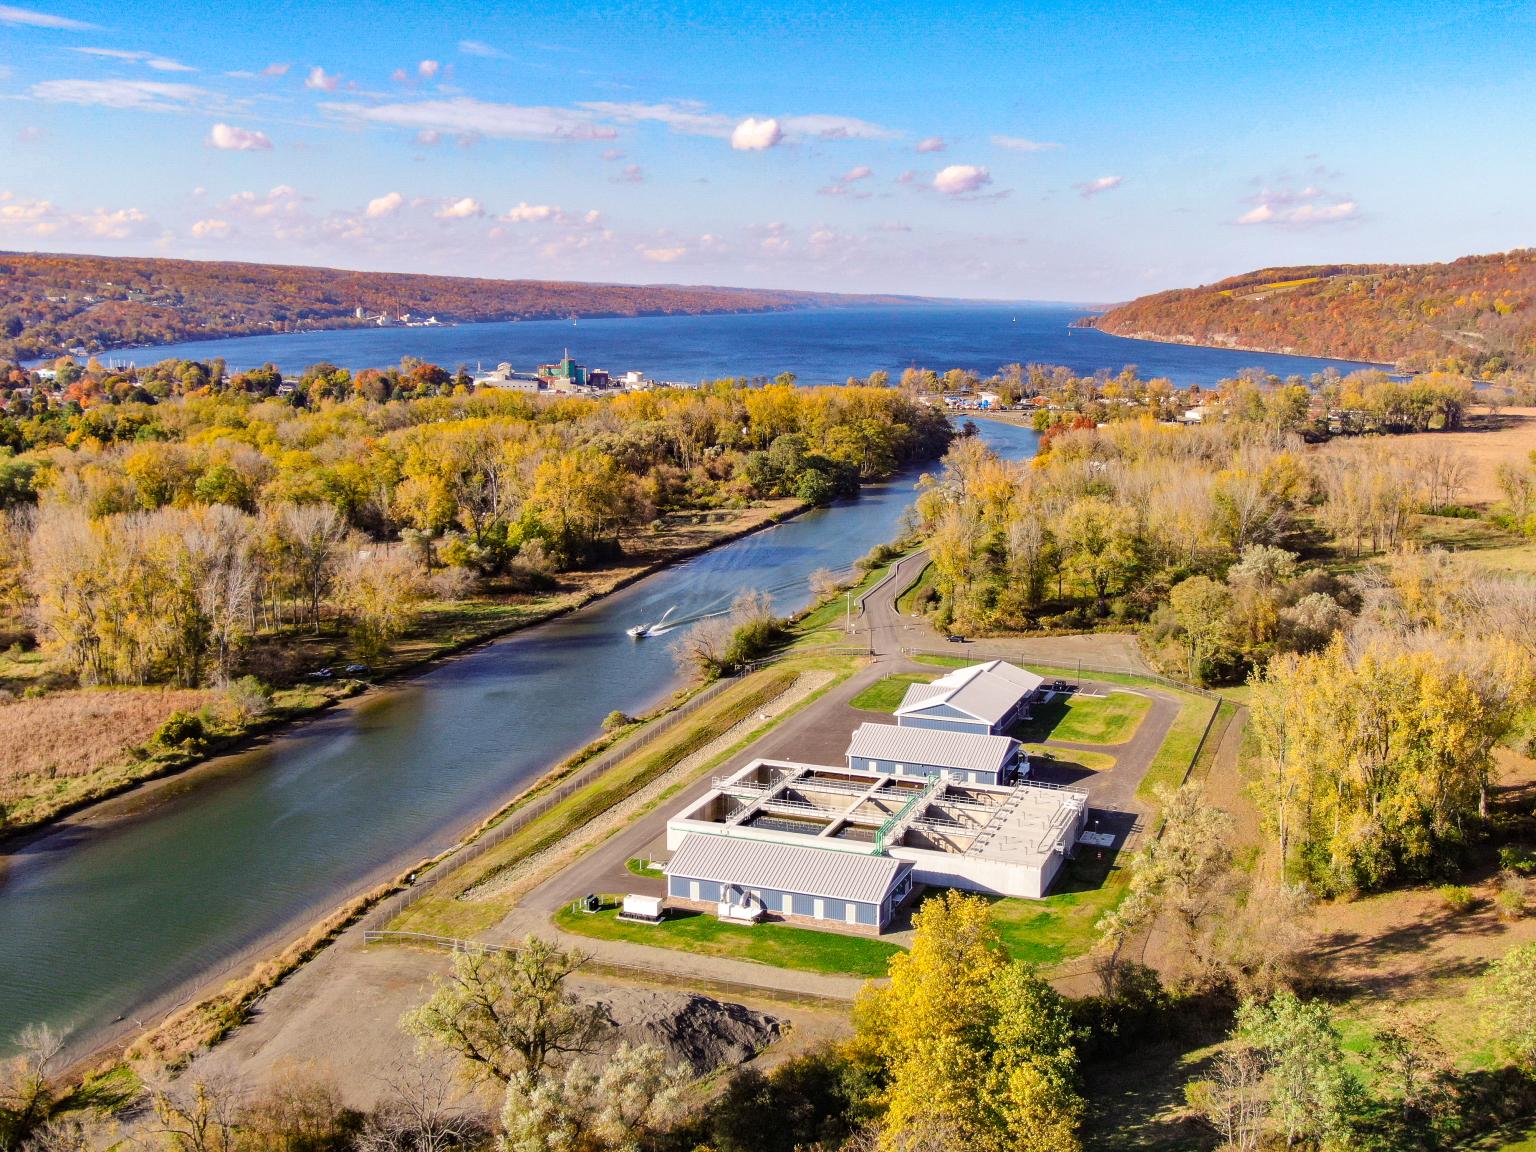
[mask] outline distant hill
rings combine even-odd
[[[1466,369],[1490,374],[1506,367],[1536,368],[1536,248],[1497,254],[1465,257],[1448,263],[1405,265],[1337,265],[1267,268],[1197,288],[1160,292],[1114,307],[1087,323],[1114,334],[1174,342],[1396,363],[1419,369],[1454,361]]]
[[[0,358],[23,359],[57,355],[76,347],[92,352],[190,339],[366,325],[373,321],[355,316],[359,306],[370,317],[382,313],[460,322],[548,318],[777,311],[894,302],[911,298],[834,295],[823,293],[666,285],[633,286],[530,280],[499,280],[242,263],[35,253],[0,253]]]

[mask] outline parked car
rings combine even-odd
[[[966,639],[962,636],[952,634],[945,637],[947,641],[953,643],[965,643]]]
[[[1066,692],[1070,690],[1070,685],[1064,680],[1058,679],[1051,684],[1051,691],[1056,692]]]
[[[351,664],[346,667],[345,671],[351,675],[356,675],[365,673],[369,671],[369,666],[365,664]]]
[[[326,667],[313,671],[308,674],[310,678],[321,679],[328,679],[333,677],[333,669]]]

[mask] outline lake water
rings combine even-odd
[[[836,383],[883,368],[895,375],[911,364],[940,371],[958,367],[989,375],[1008,363],[1062,364],[1082,374],[1136,364],[1144,377],[1165,376],[1180,386],[1213,384],[1247,367],[1261,367],[1280,376],[1313,374],[1331,366],[1349,371],[1347,362],[1130,340],[1068,325],[1085,313],[1079,308],[1061,305],[1005,306],[946,305],[824,310],[784,313],[488,323],[436,328],[371,328],[199,341],[113,354],[112,359],[147,363],[170,357],[206,360],[222,356],[234,370],[271,362],[292,375],[319,361],[350,368],[387,367],[409,355],[447,367],[491,368],[504,360],[523,370],[556,359],[568,348],[577,361],[617,373],[637,369],[654,379],[692,383],[729,376],[770,377],[790,370],[805,384]]]
[[[724,610],[743,587],[771,591],[782,613],[809,602],[807,575],[818,568],[843,569],[874,546],[897,536],[917,478],[916,471],[827,509],[812,512],[665,570],[585,609],[442,663],[415,679],[312,721],[262,747],[115,804],[127,814],[109,824],[68,821],[0,861],[0,1047],[28,1022],[47,1022],[83,1041],[120,1029],[187,982],[227,968],[242,952],[339,904],[344,897],[452,844],[470,824],[596,735],[609,710],[640,713],[660,702],[680,684],[665,638],[632,641],[625,628],[660,619],[669,607],[678,621]],[[1032,456],[1038,439],[1031,431],[984,421],[983,435],[1010,459]]]

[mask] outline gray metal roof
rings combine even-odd
[[[1007,737],[865,722],[854,733],[846,754],[851,758],[885,760],[910,765],[922,765],[997,773],[1008,763],[1017,747],[1017,741]]]
[[[927,710],[937,704],[943,704],[990,725],[997,723],[1024,698],[1043,684],[1043,678],[1005,662],[995,661],[960,668],[927,685],[912,685],[894,714],[900,716]]]
[[[873,903],[882,901],[908,864],[885,856],[703,833],[689,833],[683,840],[664,869],[667,875],[844,900]]]

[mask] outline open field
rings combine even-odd
[[[1466,418],[1462,431],[1413,433],[1391,437],[1393,453],[1411,454],[1422,449],[1447,449],[1468,462],[1468,478],[1460,498],[1461,502],[1486,507],[1502,499],[1495,480],[1495,471],[1500,463],[1529,464],[1531,451],[1536,448],[1536,408],[1506,408],[1491,416],[1485,411],[1474,413]]]

